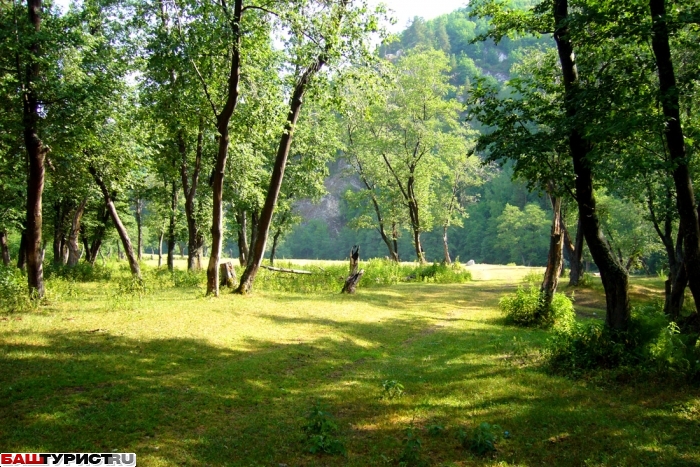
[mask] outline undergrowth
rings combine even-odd
[[[638,372],[681,376],[695,382],[700,381],[700,342],[696,333],[682,333],[676,322],[669,322],[667,316],[663,314],[660,303],[633,308],[631,321],[627,331],[617,331],[599,322],[576,323],[568,328],[556,330],[545,347],[546,360],[550,369],[556,373],[577,377],[591,370],[600,369],[626,368]]]
[[[553,327],[557,329],[566,329],[573,325],[575,318],[575,313],[571,299],[560,293],[555,294],[548,310],[544,310],[542,295],[539,289],[534,286],[526,289],[519,287],[514,294],[509,294],[501,298],[499,302],[500,311],[504,314],[507,323],[522,326],[532,326]]]
[[[469,282],[472,278],[471,273],[465,269],[458,263],[450,265],[439,263],[427,265],[418,265],[398,263],[383,259],[372,259],[360,263],[359,268],[365,271],[358,288],[364,288],[391,285],[407,282],[451,284]],[[297,274],[272,271],[265,269],[260,269],[255,282],[255,288],[260,290],[304,293],[317,292],[337,292],[341,290],[348,273],[348,267],[343,264],[325,266],[307,266],[303,268],[313,274]],[[275,262],[276,267],[291,269],[300,269],[297,265]],[[243,272],[239,268],[238,276]]]

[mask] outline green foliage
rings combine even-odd
[[[452,265],[436,264],[422,266],[413,264],[399,263],[383,259],[372,259],[366,262],[361,262],[360,268],[366,270],[359,284],[360,288],[384,286],[407,282],[442,283],[464,283],[471,280],[471,273],[457,263]],[[327,292],[336,292],[340,290],[348,273],[348,267],[343,264],[335,264],[324,266],[306,266],[301,268],[297,265],[278,261],[274,263],[278,267],[293,269],[303,269],[313,273],[306,275],[270,271],[262,268],[259,272],[256,284],[258,288],[262,290],[295,292],[302,293]]]
[[[463,447],[479,455],[483,455],[496,450],[496,443],[498,439],[497,431],[501,429],[499,425],[492,425],[486,422],[482,422],[479,426],[474,429],[470,434],[463,429],[460,429],[457,434],[459,440]]]
[[[575,319],[575,313],[571,299],[560,293],[554,295],[551,306],[549,310],[543,310],[542,296],[539,288],[533,286],[527,289],[519,287],[515,293],[502,297],[499,302],[499,306],[508,323],[520,326],[534,326],[553,327],[557,329],[565,329],[571,326]]]
[[[0,312],[20,312],[32,310],[36,308],[36,301],[31,300],[27,291],[27,279],[17,268],[0,265]]]
[[[396,380],[385,380],[382,384],[383,393],[382,394],[381,399],[389,399],[389,400],[402,397],[404,393],[404,387],[402,383]]]
[[[398,459],[400,467],[426,467],[430,464],[423,458],[422,449],[422,441],[417,437],[416,430],[412,425],[404,430],[405,435],[402,441],[403,449]]]
[[[338,426],[333,417],[325,408],[320,401],[316,401],[306,416],[307,421],[303,428],[305,435],[305,447],[311,454],[317,454],[346,455],[346,450],[342,442],[338,439],[333,437],[338,430]]]
[[[700,350],[696,334],[682,334],[677,324],[668,320],[661,310],[661,303],[642,307],[635,307],[629,329],[623,332],[616,331],[598,322],[584,323],[577,323],[567,329],[558,329],[546,345],[545,354],[549,367],[554,372],[576,377],[589,370],[625,367],[635,368],[642,372],[652,372],[660,374],[678,374],[693,380],[700,376]]]
[[[64,265],[57,265],[53,264],[47,265],[45,272],[45,276],[48,280],[53,277],[62,278],[70,281],[83,282],[104,282],[109,281],[112,277],[113,270],[111,267],[97,263],[93,265],[86,262],[80,262],[72,267]]]
[[[443,425],[439,424],[431,424],[433,425],[429,425],[426,429],[427,433],[431,436],[436,437],[443,435],[445,432],[445,428]]]

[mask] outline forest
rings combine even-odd
[[[0,395],[0,444],[19,452],[135,452],[146,465],[692,465],[700,462],[696,436],[700,415],[700,209],[693,187],[700,176],[700,6],[692,0],[474,0],[451,13],[427,20],[416,16],[400,34],[389,34],[393,11],[365,0],[84,0],[65,3],[40,0],[0,2]],[[221,418],[206,426],[199,413]]]

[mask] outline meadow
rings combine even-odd
[[[476,465],[515,466],[555,465],[570,466],[699,466],[700,462],[700,388],[672,378],[639,378],[622,373],[594,372],[576,380],[550,374],[542,364],[542,352],[550,331],[505,326],[497,300],[543,269],[479,265],[469,268],[471,280],[456,285],[424,281],[361,287],[353,297],[322,289],[305,293],[260,286],[251,297],[224,292],[218,299],[204,297],[201,281],[181,273],[179,282],[151,269],[149,290],[132,290],[123,267],[104,280],[83,282],[58,278],[49,279],[49,301],[35,310],[0,314],[0,446],[3,452],[135,452],[141,466],[370,466],[393,465],[469,466]],[[322,408],[324,419],[337,428],[328,436],[343,446],[344,454],[312,454],[304,429],[313,406]],[[574,292],[578,320],[595,320],[604,315],[604,296],[596,281]],[[460,442],[484,422],[495,438],[496,451],[480,455]],[[632,278],[632,296],[635,303],[653,301],[662,296],[662,280],[655,278]],[[341,268],[346,264],[306,263],[298,267]]]

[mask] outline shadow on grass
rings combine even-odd
[[[594,465],[698,465],[698,415],[692,401],[699,397],[698,390],[671,388],[658,384],[602,390],[509,364],[502,358],[513,351],[513,337],[535,346],[547,336],[541,331],[502,327],[482,319],[479,327],[468,328],[469,317],[439,316],[419,312],[427,303],[439,300],[459,301],[453,286],[423,291],[400,287],[351,298],[380,306],[419,313],[375,322],[308,316],[301,317],[261,312],[272,328],[304,324],[314,329],[333,328],[335,337],[300,335],[298,343],[278,343],[272,334],[268,339],[249,339],[224,347],[193,339],[136,340],[105,332],[37,333],[37,344],[2,344],[0,358],[0,445],[9,452],[100,452],[116,450],[138,453],[140,465],[381,465],[398,456],[404,429],[412,423],[420,430],[432,422],[447,426],[446,434],[433,438],[420,431],[426,456],[433,466],[455,462],[482,466],[486,461],[458,448],[455,433],[460,425],[471,429],[484,421],[498,424],[512,436],[500,442],[495,460],[534,465],[580,465],[587,460]],[[347,458],[314,457],[303,453],[301,438],[304,413],[316,399],[322,399],[336,416],[349,453]],[[382,401],[381,381],[395,378],[405,385],[405,397]],[[491,294],[472,289],[473,296],[462,305],[489,302]]]

